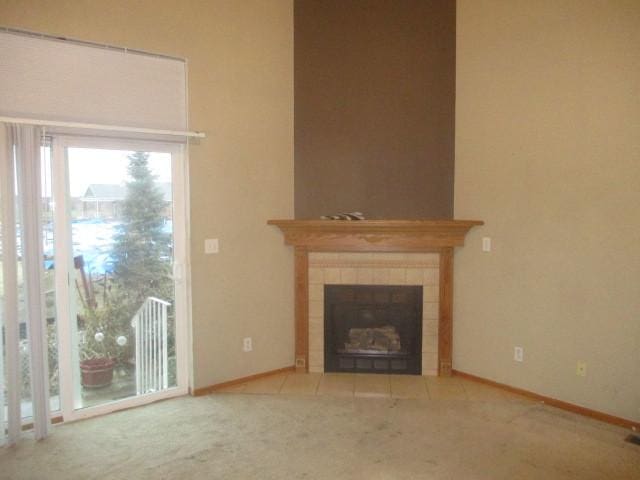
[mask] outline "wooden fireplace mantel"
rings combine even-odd
[[[466,233],[474,226],[483,225],[483,221],[463,220],[362,220],[356,221],[334,220],[269,220],[268,224],[278,226],[284,234],[286,244],[303,247],[316,251],[376,251],[413,252],[436,251],[445,247],[463,246]]]
[[[308,371],[309,341],[308,301],[309,291],[308,273],[309,263],[308,253],[313,251],[354,252],[435,252],[440,254],[438,357],[438,374],[444,376],[451,375],[452,365],[453,255],[454,247],[463,245],[465,236],[473,226],[481,225],[485,222],[474,220],[360,220],[356,221],[334,220],[269,220],[267,224],[279,227],[284,235],[285,244],[295,246],[295,369]]]

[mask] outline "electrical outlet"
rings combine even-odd
[[[489,237],[483,237],[482,240],[482,251],[485,252],[490,252],[491,250],[491,238]]]
[[[514,360],[518,362],[523,362],[523,347],[516,346],[515,348],[514,346]]]
[[[578,361],[577,364],[576,370],[576,374],[577,376],[586,377],[587,373],[587,366],[586,362]]]
[[[248,352],[252,351],[252,339],[251,337],[247,337],[243,339],[243,350],[244,352]]]

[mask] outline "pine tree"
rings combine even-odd
[[[120,294],[125,293],[129,303],[139,307],[149,295],[167,299],[170,294],[170,235],[163,231],[165,202],[163,193],[158,187],[148,165],[149,154],[144,152],[135,152],[128,156],[129,163],[128,170],[131,180],[126,185],[126,196],[122,206],[122,223],[115,238],[112,256],[114,263],[114,282]]]
[[[130,181],[126,185],[126,195],[122,205],[121,216],[122,221],[115,236],[111,255],[114,267],[109,294],[101,308],[87,311],[86,339],[83,350],[83,358],[108,357],[124,363],[134,355],[131,319],[149,296],[173,301],[173,282],[171,278],[171,236],[163,231],[165,219],[163,212],[167,208],[163,193],[157,185],[148,165],[149,153],[135,152],[128,156]],[[116,340],[121,334],[129,340],[124,347],[117,345]],[[103,334],[99,341],[94,337],[97,333]],[[170,322],[173,315],[170,310]]]

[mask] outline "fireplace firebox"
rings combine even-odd
[[[422,286],[338,285],[324,285],[324,310],[325,372],[357,372],[362,373],[421,374],[422,366],[421,358],[422,346]]]

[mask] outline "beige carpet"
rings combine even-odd
[[[543,479],[640,479],[640,447],[624,442],[625,430],[571,414],[514,396],[410,398],[317,395],[287,394],[281,387],[279,394],[220,393],[204,397],[184,397],[94,419],[58,426],[46,441],[35,442],[27,438],[14,448],[0,449],[0,479],[334,479]]]

